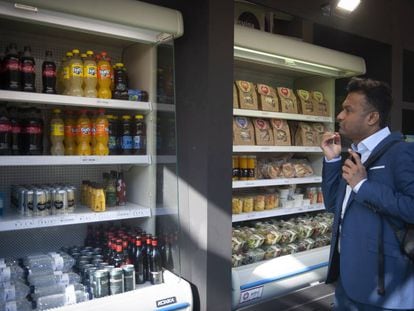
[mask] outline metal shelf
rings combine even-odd
[[[103,221],[127,219],[138,218],[151,217],[151,209],[136,204],[128,203],[127,205],[108,208],[105,212],[93,212],[88,208],[83,206],[76,208],[75,213],[44,216],[35,216],[31,217],[14,214],[15,215],[6,215],[0,218],[0,231],[5,231],[27,229],[40,228],[75,224],[86,223],[90,223]]]
[[[62,165],[102,165],[123,164],[146,165],[151,165],[151,157],[146,155],[142,156],[135,155],[127,156],[49,156],[45,156],[0,156],[0,166],[29,166]]]
[[[278,208],[271,210],[259,211],[247,213],[235,214],[232,215],[232,222],[238,222],[257,219],[267,218],[280,216],[287,215],[297,214],[299,213],[317,211],[324,210],[324,204],[314,204],[312,205],[304,206],[292,208]]]
[[[322,151],[320,147],[312,146],[262,146],[242,145],[235,145],[237,146],[233,146],[233,152],[239,152],[243,153],[248,152],[283,152],[308,153],[322,153]]]
[[[289,178],[267,179],[254,180],[242,181],[232,181],[232,189],[244,188],[259,187],[271,186],[288,185],[297,184],[322,183],[322,176],[310,176],[312,177],[296,178]]]
[[[92,98],[72,96],[25,92],[0,90],[0,101],[15,102],[20,102],[27,103],[66,106],[85,107],[104,108],[128,110],[140,111],[144,113],[151,111],[152,107],[150,102],[142,102],[123,100],[108,99]]]
[[[304,121],[318,122],[329,123],[333,123],[334,121],[332,117],[317,116],[297,114],[274,112],[256,110],[238,109],[233,109],[233,115],[236,116],[257,117],[258,118],[272,118],[289,120]]]

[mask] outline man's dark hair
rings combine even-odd
[[[379,124],[380,128],[384,128],[387,124],[389,115],[391,109],[392,101],[391,88],[387,83],[370,79],[360,78],[353,77],[349,82],[346,89],[348,93],[353,92],[361,93],[365,95],[368,104],[373,108],[379,113]]]

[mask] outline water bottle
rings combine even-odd
[[[36,301],[36,306],[38,311],[50,309],[81,302],[88,300],[88,294],[83,291],[76,291],[74,287],[71,286],[67,288],[65,293],[56,294],[42,297],[39,297]]]
[[[24,278],[24,271],[22,268],[15,264],[3,264],[5,265],[0,265],[0,283],[14,281],[19,280],[23,280]]]
[[[48,286],[44,287],[40,286],[34,287],[31,296],[33,300],[37,300],[41,297],[53,295],[58,294],[64,294],[66,291],[67,286],[66,286],[62,284],[59,284],[55,286]],[[75,289],[75,291],[85,291],[85,286],[79,283],[75,283],[71,285],[73,285]]]
[[[32,303],[25,299],[21,300],[16,300],[7,302],[4,304],[0,304],[0,311],[31,311],[32,309]]]
[[[30,292],[30,288],[22,282],[16,281],[17,282],[9,283],[4,283],[0,285],[0,304],[3,304],[9,301],[20,300],[24,299]]]

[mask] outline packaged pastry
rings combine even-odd
[[[316,146],[317,144],[312,126],[308,123],[304,122],[299,122],[296,130],[295,137],[295,145],[298,146]]]
[[[254,201],[254,211],[263,211],[265,208],[265,196],[260,194],[256,195],[255,194]]]
[[[290,146],[291,144],[291,138],[289,125],[287,121],[286,120],[276,119],[271,119],[270,122],[273,133],[274,139],[274,144],[277,146]]]
[[[295,175],[297,177],[307,177],[313,175],[313,170],[308,160],[306,159],[298,159],[293,161],[292,160],[293,167],[294,165]]]
[[[239,108],[238,95],[236,86],[233,82],[233,107],[234,109],[238,109]]]
[[[274,145],[273,132],[271,128],[268,120],[259,118],[253,118],[253,123],[255,131],[256,144],[259,145],[263,145],[270,146]]]
[[[274,209],[279,207],[279,194],[275,192],[267,192],[265,195],[265,210],[269,210]]]
[[[250,118],[237,116],[233,118],[233,145],[255,145],[255,137],[254,128]]]
[[[325,130],[325,128],[323,124],[321,123],[312,123],[312,128],[314,132],[315,140],[315,145],[318,146],[321,144],[322,136],[324,134]]]
[[[296,97],[294,93],[291,89],[284,87],[277,87],[277,93],[279,97],[281,109],[281,112],[288,113],[293,113],[297,114],[298,112],[297,101]]]
[[[295,169],[293,164],[289,162],[282,164],[281,170],[282,172],[282,176],[286,178],[294,178],[295,176]]]
[[[258,110],[258,105],[257,96],[254,85],[253,83],[247,81],[237,80],[239,81],[235,81],[238,91],[239,103],[239,107],[242,109],[249,109]]]
[[[233,197],[232,200],[232,214],[239,214],[243,212],[243,200],[239,197]]]
[[[324,97],[323,93],[319,91],[312,91],[310,95],[312,103],[313,103],[314,110],[314,114],[320,116],[329,116],[329,104],[325,98]]]
[[[307,91],[302,89],[299,89],[296,91],[299,102],[299,112],[306,115],[314,115],[314,105],[310,97],[310,92]]]
[[[252,195],[246,195],[242,197],[243,212],[246,213],[252,212],[254,208],[254,196]]]
[[[264,111],[280,112],[279,111],[279,101],[277,97],[275,89],[267,85],[263,84],[257,84],[258,99],[259,103],[259,108]]]

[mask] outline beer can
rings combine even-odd
[[[25,207],[26,209],[25,200],[25,192],[27,189],[23,187],[20,187],[16,189],[17,207],[18,212],[22,215],[24,215],[26,214]]]
[[[130,264],[126,265],[125,265],[122,267],[124,275],[124,290],[125,292],[134,290],[135,288],[135,272],[134,265]]]
[[[93,266],[94,267],[89,267],[86,269],[85,270],[84,275],[84,279],[83,284],[87,285],[87,286],[90,290],[91,294],[92,292],[92,291],[94,280],[94,274],[98,269],[97,267]]]
[[[34,214],[34,191],[32,190],[24,190],[24,207],[25,215],[28,216],[33,216]]]
[[[45,191],[46,199],[46,208],[47,214],[51,214],[52,204],[52,197],[51,188],[49,187],[44,187],[43,190]]]
[[[98,298],[108,296],[109,294],[109,274],[107,270],[102,269],[94,271],[92,293],[94,298]]]
[[[54,191],[53,206],[55,213],[60,214],[65,213],[67,208],[67,194],[66,190],[62,189],[60,189]]]
[[[122,268],[113,268],[109,273],[109,287],[110,295],[112,295],[119,294],[124,292],[124,276]]]
[[[65,187],[65,188],[67,195],[67,212],[73,212],[76,206],[76,197],[75,192],[76,188],[71,186],[67,186],[69,187]]]
[[[47,215],[48,211],[46,208],[46,200],[47,202],[46,196],[46,192],[42,189],[38,189],[40,188],[36,189],[35,189],[33,193],[33,211],[34,215],[43,216]]]

